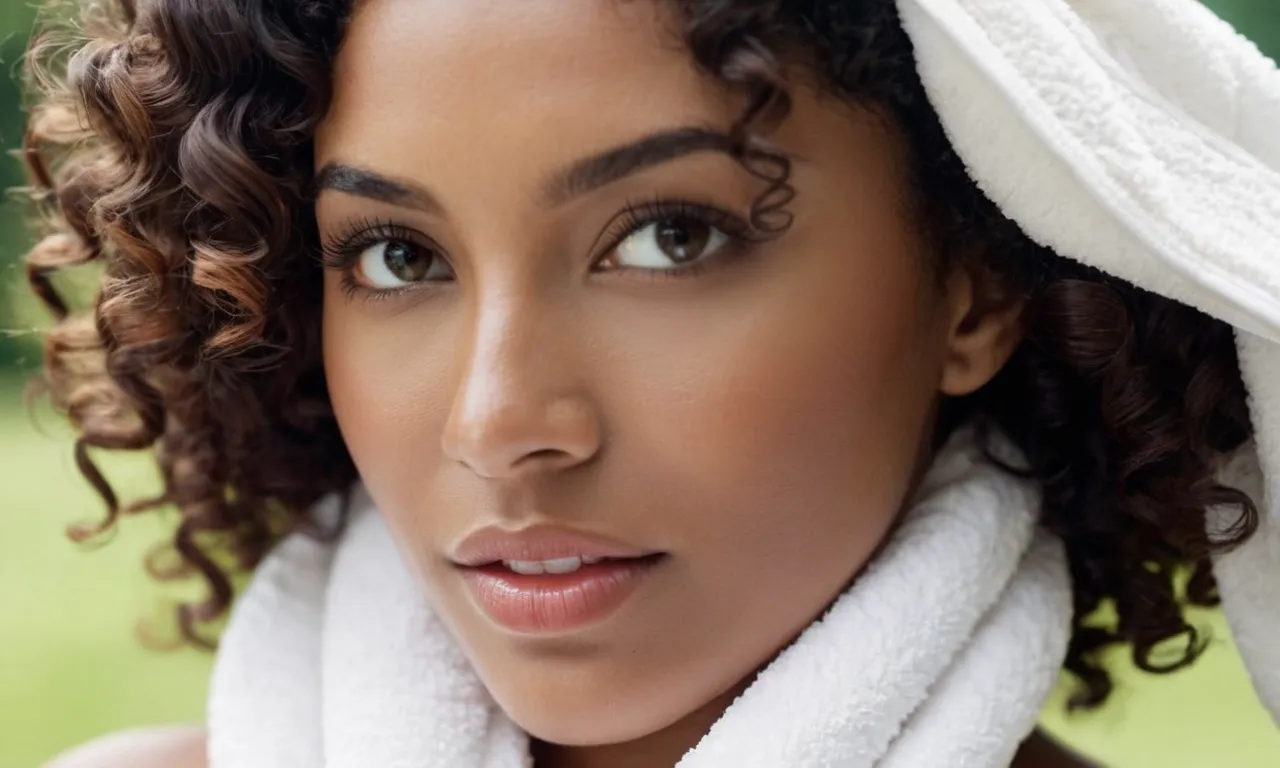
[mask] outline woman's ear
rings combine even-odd
[[[1010,358],[1022,338],[1022,315],[1025,304],[1024,299],[990,294],[993,281],[977,280],[969,269],[959,268],[949,277],[947,286],[948,330],[946,353],[939,388],[947,396],[963,396],[978,390],[993,378]]]

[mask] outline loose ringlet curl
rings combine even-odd
[[[85,0],[49,6],[48,19],[80,17],[80,39],[49,22],[31,43],[25,70],[34,103],[24,148],[41,239],[28,258],[28,281],[57,321],[46,337],[43,385],[77,430],[76,463],[107,505],[105,518],[72,534],[88,538],[113,528],[121,515],[173,506],[181,516],[171,544],[184,568],[160,570],[163,579],[196,572],[209,589],[205,600],[178,608],[183,635],[201,645],[232,600],[231,575],[250,570],[283,534],[300,529],[323,533],[308,512],[320,497],[347,489],[357,478],[329,405],[320,356],[321,274],[312,199],[312,136],[330,101],[332,66],[351,7],[350,0],[145,0]],[[1044,487],[1043,523],[1066,541],[1075,590],[1074,630],[1066,666],[1082,683],[1072,704],[1091,707],[1105,700],[1113,686],[1099,654],[1110,645],[1129,644],[1137,667],[1157,673],[1181,668],[1196,659],[1206,641],[1184,616],[1187,604],[1216,602],[1209,555],[1243,542],[1257,527],[1257,510],[1249,497],[1214,480],[1223,460],[1252,437],[1231,328],[1194,310],[1062,258],[1032,241],[979,191],[949,143],[916,73],[913,52],[892,0],[669,0],[696,65],[742,96],[743,112],[730,133],[733,154],[765,187],[750,217],[760,231],[778,233],[790,226],[790,164],[767,140],[790,110],[787,74],[803,67],[817,74],[820,88],[873,111],[901,133],[913,213],[936,253],[936,271],[971,269],[989,302],[1025,301],[1024,340],[1000,374],[977,394],[944,402],[939,437],[963,420],[1009,435],[1029,458],[1024,472]],[[164,484],[161,496],[123,505],[94,463],[89,450],[154,451]],[[93,263],[103,270],[91,315],[75,314],[50,279],[59,270]],[[1205,532],[1205,508],[1224,505],[1239,509],[1238,522],[1224,541],[1210,541]],[[1114,623],[1090,623],[1103,603],[1114,607]]]

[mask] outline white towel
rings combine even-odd
[[[919,72],[950,139],[980,187],[1034,239],[1064,255],[1234,324],[1242,373],[1248,392],[1257,445],[1244,448],[1228,479],[1245,477],[1264,513],[1257,535],[1238,551],[1218,558],[1215,565],[1226,614],[1260,698],[1280,723],[1280,389],[1280,76],[1274,63],[1195,0],[897,0],[904,25],[915,46]],[[1210,515],[1211,531],[1221,530],[1222,516]]]
[[[1259,695],[1280,720],[1280,449],[1280,77],[1273,62],[1193,0],[897,0],[929,97],[975,181],[1030,236],[1060,253],[1234,324],[1256,435],[1223,475],[1260,501],[1264,513],[1258,533],[1247,545],[1214,563],[1228,618]],[[1031,727],[1063,657],[1070,605],[1061,545],[1032,530],[1036,495],[1013,479],[976,465],[965,451],[953,451],[933,469],[924,495],[875,565],[749,687],[680,766],[1000,767]],[[496,708],[417,590],[376,512],[364,511],[335,551],[305,539],[291,538],[264,564],[232,616],[212,682],[209,716],[211,768],[519,766],[528,764],[526,737]],[[1214,512],[1208,524],[1216,531],[1228,514]]]
[[[680,768],[868,767],[993,768],[1007,766],[1019,744],[1031,731],[1063,661],[1070,632],[1071,594],[1063,545],[1036,525],[1040,501],[1035,487],[983,461],[969,431],[961,431],[935,462],[899,529],[876,560],[830,610],[766,667],[681,763]],[[495,705],[414,581],[380,516],[365,501],[335,549],[295,535],[266,560],[232,614],[212,678],[209,718],[211,768],[519,768],[530,763],[527,737]]]

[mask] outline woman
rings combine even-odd
[[[209,585],[208,599],[179,616],[193,643],[209,641],[232,601],[230,576],[253,568],[290,531],[233,617],[215,680],[207,757],[203,732],[139,736],[67,757],[66,765],[249,765],[270,746],[275,717],[296,724],[273,696],[324,711],[297,727],[311,761],[399,765],[382,756],[398,727],[410,741],[473,700],[479,723],[472,764],[574,766],[769,765],[767,732],[789,718],[842,735],[777,747],[792,763],[924,765],[907,757],[956,679],[1009,688],[1029,683],[1015,718],[993,730],[977,764],[1078,764],[1040,736],[1019,747],[1063,664],[1079,683],[1075,704],[1098,706],[1112,688],[1098,653],[1119,642],[1148,671],[1172,671],[1193,662],[1204,642],[1183,616],[1185,604],[1216,599],[1210,557],[1250,541],[1258,501],[1216,480],[1254,434],[1230,324],[1071,260],[1034,241],[975,184],[934,111],[898,9],[891,0],[458,3],[445,0],[174,0],[88,4],[91,35],[64,73],[39,67],[66,48],[51,37],[36,41],[32,79],[45,85],[26,154],[39,190],[58,204],[51,233],[30,256],[32,283],[61,321],[49,334],[45,381],[80,431],[79,464],[109,504],[112,526],[122,508],[85,449],[153,450],[166,493],[133,510],[173,505],[182,512],[174,550]],[[921,674],[918,697],[859,699],[867,686],[838,686],[834,707],[755,720],[741,712],[802,672],[793,662],[817,643],[866,646],[883,621],[823,635],[847,600],[887,606],[887,573],[908,577],[955,562],[954,590],[933,598],[926,618],[975,647],[1022,584],[1033,598],[1008,613],[1041,631],[1003,635],[1023,671],[995,679],[964,663],[969,644],[903,662]],[[422,696],[370,704],[406,677],[360,665],[388,657],[427,658],[419,677],[459,682],[405,725],[348,728],[342,710],[389,720],[422,705]],[[91,320],[68,313],[49,276],[59,268],[97,260],[106,266]],[[255,648],[314,646],[323,685],[360,668],[348,694],[320,693],[309,668],[259,675]],[[952,503],[993,487],[995,498],[972,550],[941,536]],[[866,654],[869,665],[934,646],[914,629]],[[414,590],[376,612],[401,555]],[[450,649],[382,648],[379,641],[402,630],[406,643],[446,642]],[[900,708],[892,723],[851,747],[864,723]],[[1213,537],[1206,510],[1228,509],[1233,526]],[[979,561],[1009,562],[969,599],[965,586],[988,578]],[[343,493],[349,531],[319,501]],[[1114,601],[1115,625],[1089,622],[1102,601]],[[980,748],[926,737],[936,751]]]

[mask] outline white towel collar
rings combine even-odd
[[[959,154],[982,189],[1034,239],[1073,259],[1234,324],[1257,440],[1239,455],[1230,476],[1259,501],[1264,514],[1256,537],[1214,564],[1232,630],[1261,698],[1280,722],[1280,530],[1280,74],[1273,63],[1193,0],[897,0],[929,97]],[[987,474],[959,451],[933,470],[934,486],[875,566],[756,681],[680,766],[1006,766],[1057,674],[1069,628],[1070,597],[1060,543],[1032,536],[1035,494],[1007,477]],[[363,514],[336,550],[291,538],[265,563],[233,615],[215,671],[209,708],[211,768],[516,767],[527,763],[527,739],[492,703],[396,558],[377,514]]]
[[[985,462],[966,430],[934,463],[917,502],[880,556],[828,612],[770,664],[680,764],[680,768],[819,766],[900,768],[1007,767],[1056,682],[1070,632],[1071,596],[1063,544],[1036,527],[1040,499],[1032,486]],[[209,707],[211,768],[413,768],[448,765],[457,768],[522,768],[528,764],[528,740],[492,701],[404,565],[378,513],[364,509],[335,549],[295,535],[263,564],[233,614],[214,670]]]

